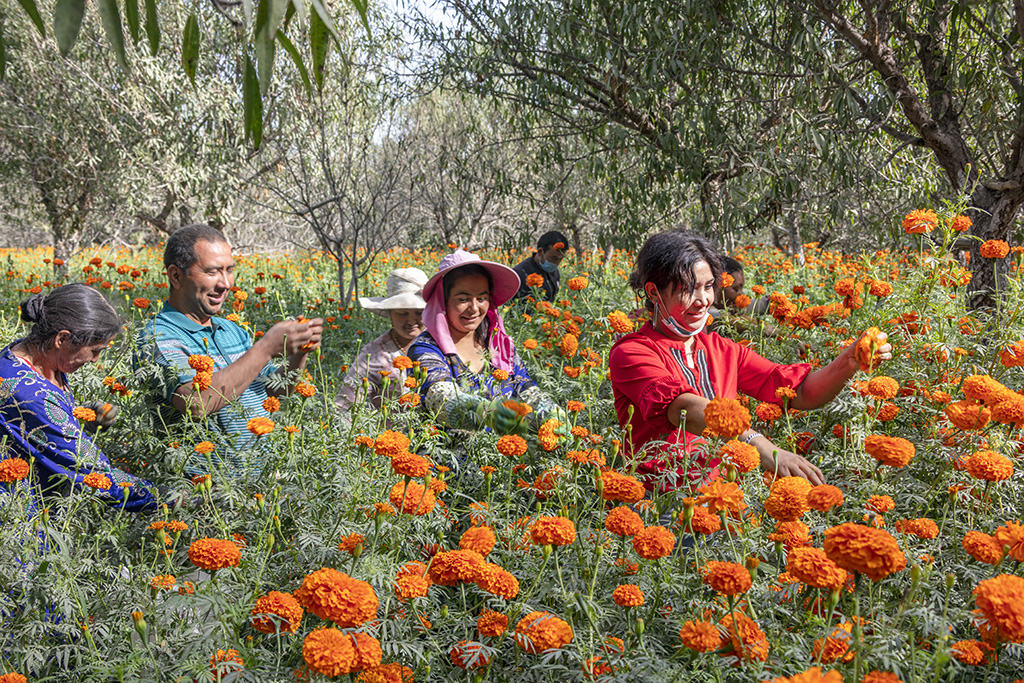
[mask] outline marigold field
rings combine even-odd
[[[264,436],[272,457],[259,478],[242,482],[217,473],[194,482],[181,474],[188,455],[209,452],[215,440],[197,421],[165,434],[145,398],[146,368],[131,368],[134,334],[166,295],[159,250],[82,251],[60,271],[59,278],[92,282],[122,307],[127,328],[101,360],[71,377],[79,404],[102,398],[122,406],[116,425],[97,440],[119,466],[189,495],[183,508],[135,516],[103,506],[81,490],[31,515],[28,499],[0,483],[0,681],[301,681],[336,676],[362,681],[821,681],[1012,681],[1024,677],[1024,533],[1020,471],[1024,417],[1024,298],[1020,297],[1019,250],[1010,251],[1011,275],[994,313],[968,313],[969,274],[949,253],[913,233],[894,251],[843,255],[807,246],[802,264],[764,246],[742,248],[748,295],[770,297],[772,307],[761,319],[781,325],[781,337],[763,335],[758,324],[736,335],[776,362],[827,363],[870,327],[889,334],[895,359],[863,371],[827,408],[801,415],[770,404],[728,404],[715,411],[722,431],[745,415],[777,444],[805,454],[826,473],[827,487],[785,477],[772,483],[738,443],[711,434],[710,445],[725,454],[724,478],[699,489],[644,498],[622,454],[606,369],[609,346],[629,326],[637,301],[625,286],[632,254],[569,256],[562,265],[562,290],[555,305],[505,311],[507,326],[538,383],[566,409],[571,422],[520,438],[481,433],[450,446],[415,401],[396,399],[381,412],[359,406],[342,416],[332,403],[341,375],[361,344],[384,332],[385,320],[335,300],[336,264],[322,255],[240,255],[232,311],[256,335],[283,317],[324,317],[324,348],[309,361],[306,390],[282,399]],[[18,301],[57,282],[45,250],[3,252],[1,326],[6,344],[24,331],[16,315]],[[430,273],[443,254],[394,250],[378,258],[362,286],[377,295],[390,268],[415,265]],[[512,265],[522,255],[490,252],[487,256]]]

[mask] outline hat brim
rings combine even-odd
[[[407,309],[423,310],[427,304],[424,298],[417,293],[413,292],[404,292],[388,297],[359,297],[359,303],[365,309],[376,311],[385,311]]]
[[[429,301],[432,297],[436,288],[440,286],[444,275],[450,271],[460,267],[471,265],[478,265],[486,269],[491,276],[494,291],[490,295],[491,304],[495,307],[500,307],[512,299],[518,291],[521,285],[521,280],[518,274],[513,269],[501,264],[484,260],[473,260],[448,267],[435,273],[423,287],[423,298]]]

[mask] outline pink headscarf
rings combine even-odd
[[[444,286],[435,286],[422,315],[424,325],[445,355],[458,355],[450,333],[444,298]],[[515,344],[505,330],[502,317],[496,309],[490,308],[486,314],[488,327],[489,347],[491,363],[497,368],[512,373]]]

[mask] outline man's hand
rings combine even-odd
[[[825,483],[824,477],[820,470],[800,455],[779,448],[763,437],[758,440],[757,448],[761,458],[761,465],[764,470],[770,472],[776,472],[776,458],[778,462],[777,471],[777,477],[796,476],[805,478],[813,485],[820,485]]]
[[[305,355],[320,345],[323,327],[323,319],[317,318],[310,320],[286,320],[277,323],[268,330],[259,342],[268,346],[271,356],[275,357],[284,354],[290,356],[300,354]]]

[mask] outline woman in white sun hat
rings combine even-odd
[[[544,418],[565,416],[538,387],[515,350],[515,344],[505,331],[499,308],[515,295],[520,285],[519,275],[512,269],[460,249],[445,257],[422,291],[427,305],[422,317],[427,330],[409,348],[410,359],[418,361],[425,377],[419,387],[426,409],[436,417],[438,425],[451,429],[474,430],[486,427],[502,433],[535,429]],[[521,406],[506,405],[510,398]]]
[[[342,381],[342,387],[335,400],[336,405],[343,411],[347,410],[358,400],[367,400],[378,410],[386,397],[396,397],[405,391],[404,385],[408,371],[393,367],[393,361],[399,356],[406,355],[411,344],[425,329],[422,320],[422,312],[426,304],[420,292],[427,281],[426,273],[416,268],[400,268],[392,271],[388,276],[386,284],[386,297],[360,297],[359,302],[362,307],[390,320],[391,326],[385,333],[360,349],[358,355]],[[384,371],[389,372],[388,391],[384,391]],[[364,388],[364,378],[369,381]]]

